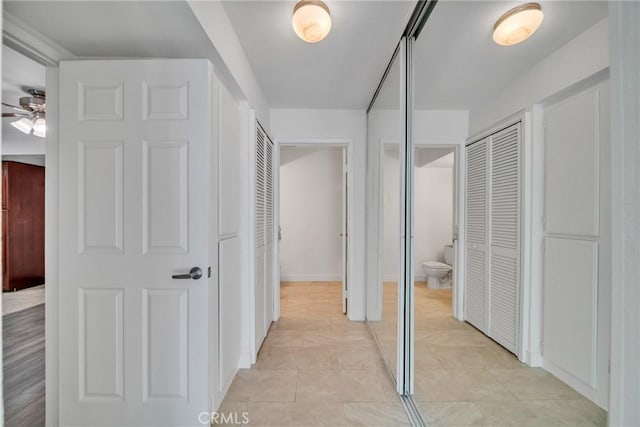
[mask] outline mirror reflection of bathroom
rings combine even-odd
[[[415,281],[414,292],[416,333],[436,327],[436,324],[450,320],[452,315],[452,287],[455,270],[454,252],[455,214],[455,147],[437,146],[415,146],[414,190],[414,269]]]

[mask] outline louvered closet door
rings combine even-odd
[[[520,144],[520,124],[516,124],[491,136],[491,202],[490,213],[491,231],[489,297],[489,336],[512,352],[516,353],[517,343],[519,311],[519,224],[520,176],[519,172]]]
[[[466,195],[466,225],[465,284],[465,319],[483,332],[487,331],[487,226],[488,213],[487,198],[488,176],[488,143],[486,139],[473,143],[467,147]]]
[[[265,321],[265,289],[266,285],[265,280],[265,218],[266,202],[265,191],[266,187],[265,166],[265,135],[259,125],[257,125],[256,140],[255,171],[256,169],[255,196],[255,301],[255,344],[256,352],[258,351],[266,334]]]
[[[265,332],[268,331],[273,319],[273,287],[273,264],[274,234],[274,185],[273,162],[274,147],[273,142],[267,137],[265,147],[265,210],[265,231],[266,229],[265,241],[265,316],[264,320],[265,324]]]

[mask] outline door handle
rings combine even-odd
[[[186,274],[180,274],[172,275],[172,279],[191,279],[196,280],[200,279],[203,275],[203,270],[199,267],[194,267]]]

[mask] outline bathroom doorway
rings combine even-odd
[[[319,144],[291,145],[279,145],[278,168],[278,260],[280,284],[279,302],[280,316],[284,318],[327,319],[344,318],[348,311],[349,259],[349,196],[348,146]]]
[[[442,322],[453,317],[456,282],[455,246],[457,241],[456,164],[456,146],[424,146],[416,145],[414,157],[414,283],[415,325],[417,334],[426,329],[432,329],[435,322]]]

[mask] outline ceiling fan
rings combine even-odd
[[[46,95],[44,90],[29,88],[25,88],[24,90],[31,96],[21,97],[19,101],[20,106],[16,106],[2,102],[2,105],[14,109],[15,113],[2,113],[2,117],[14,117],[19,118],[10,124],[22,132],[28,134],[33,133],[36,137],[46,137]]]

